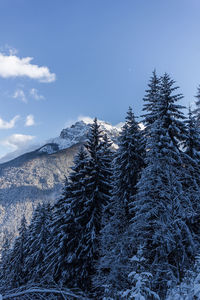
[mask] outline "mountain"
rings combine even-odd
[[[0,219],[1,233],[6,227],[14,235],[16,235],[20,220],[24,213],[28,221],[29,221],[33,210],[37,203],[43,201],[53,201],[60,196],[62,189],[65,176],[67,176],[73,163],[73,158],[81,144],[86,141],[90,124],[83,121],[78,121],[70,127],[62,130],[59,137],[50,139],[47,143],[37,149],[33,150],[7,162],[0,164]],[[117,148],[117,141],[120,131],[120,129],[102,121],[99,122],[102,131],[107,134],[113,143],[113,147]]]
[[[67,128],[62,130],[59,137],[49,140],[49,143],[58,145],[59,150],[62,150],[72,146],[73,145],[84,142],[87,138],[87,134],[91,123],[87,123],[83,121],[79,121],[74,124],[69,128]],[[121,129],[118,128],[110,124],[103,121],[98,121],[98,123],[103,133],[105,133],[113,143],[113,147],[116,148],[117,146],[117,140]],[[42,147],[40,151],[51,153],[55,152],[54,151],[49,145]]]

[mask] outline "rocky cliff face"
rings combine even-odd
[[[86,141],[89,128],[90,125],[81,121],[76,123],[69,128],[63,129],[59,137],[52,139],[46,144],[38,149],[20,156],[6,163],[0,164],[0,232],[7,228],[15,235],[21,218],[24,213],[28,221],[32,214],[34,208],[38,202],[47,201],[53,202],[61,193],[65,176],[67,176],[73,163],[73,158],[81,144]],[[113,142],[116,148],[116,145],[120,130],[104,122],[100,123],[102,131],[106,133]]]

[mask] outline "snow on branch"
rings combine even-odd
[[[5,299],[10,299],[18,297],[19,297],[20,300],[24,299],[21,297],[25,296],[24,297],[28,296],[28,294],[40,296],[40,294],[47,294],[56,295],[60,295],[64,298],[62,299],[70,299],[67,297],[73,297],[71,298],[76,299],[84,300],[90,299],[85,297],[80,295],[81,294],[76,294],[70,290],[66,289],[49,288],[45,288],[34,286],[33,287],[27,288],[26,287],[22,287],[18,289],[13,290],[9,292],[9,291],[4,295],[0,295],[0,299],[4,300]]]

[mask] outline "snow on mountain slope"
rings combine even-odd
[[[84,118],[79,120],[79,121],[74,123],[73,125],[62,130],[59,137],[49,139],[49,140],[43,143],[37,144],[32,144],[9,153],[4,156],[0,158],[0,165],[14,159],[24,154],[37,150],[43,153],[51,154],[56,152],[70,147],[78,143],[83,142],[86,140],[90,124],[94,121],[90,117]],[[115,126],[103,121],[98,121],[102,131],[107,134],[113,143],[113,148],[117,148],[117,139],[124,123],[121,123]]]
[[[85,121],[81,120],[72,125],[72,126],[62,130],[60,136],[56,138],[51,139],[47,142],[50,143],[57,144],[59,148],[59,150],[62,150],[72,146],[78,143],[84,142],[87,138],[88,131],[91,123],[86,123]],[[98,122],[103,133],[105,133],[113,143],[113,147],[117,149],[117,139],[120,133],[121,129],[103,121],[98,121]],[[52,153],[52,148],[42,148],[40,151],[44,152],[46,150],[47,153]]]

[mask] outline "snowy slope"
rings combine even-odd
[[[41,147],[40,151],[42,152],[46,152],[50,154],[54,153],[58,151],[57,149],[53,149],[49,144],[54,144],[58,145],[58,149],[61,150],[68,148],[78,143],[82,143],[82,142],[86,141],[88,132],[90,125],[91,124],[81,120],[72,125],[72,126],[62,130],[59,137],[53,138],[49,140],[45,146]],[[105,133],[113,143],[113,147],[117,149],[117,139],[121,130],[121,129],[103,121],[98,121],[98,122],[103,133]]]

